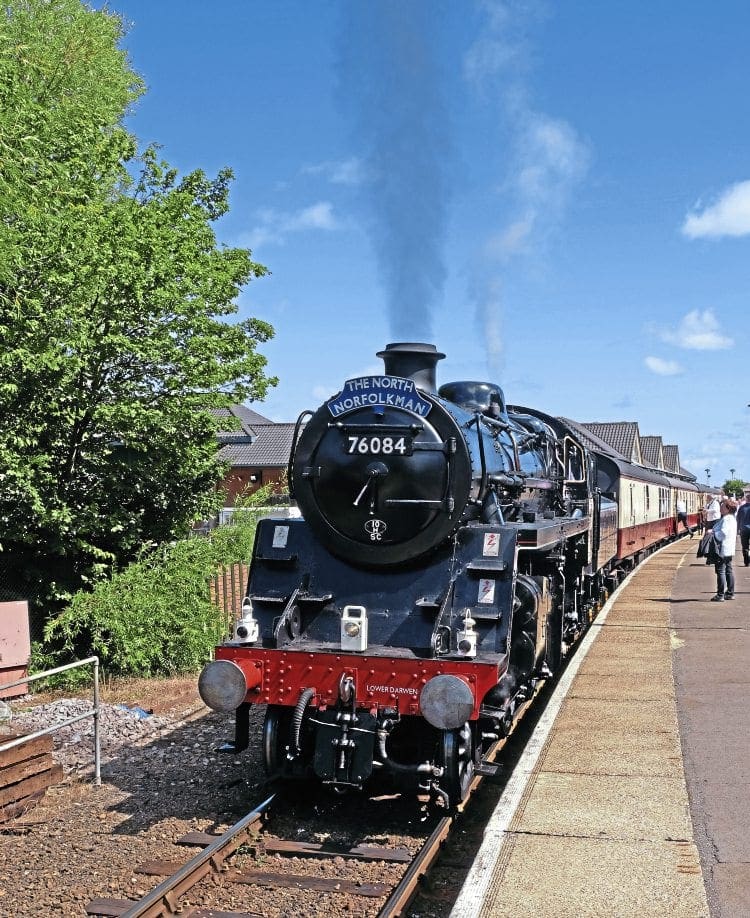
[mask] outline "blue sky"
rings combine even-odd
[[[164,158],[181,170],[233,167],[231,211],[216,228],[222,243],[247,246],[273,274],[250,284],[240,298],[240,313],[269,320],[277,336],[262,349],[280,383],[256,409],[274,420],[291,420],[340,388],[344,379],[383,367],[373,355],[391,340],[430,340],[448,355],[438,368],[438,379],[489,379],[502,385],[508,401],[584,421],[638,420],[641,432],[679,445],[682,464],[705,481],[722,482],[732,469],[750,481],[750,379],[748,303],[750,296],[750,5],[740,2],[506,2],[443,0],[113,0],[108,5],[130,24],[125,47],[149,89],[127,122],[142,142],[161,143]]]

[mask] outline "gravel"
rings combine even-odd
[[[137,898],[155,886],[159,879],[134,872],[138,864],[155,859],[186,861],[195,852],[173,844],[188,831],[222,832],[268,795],[259,744],[264,708],[251,709],[251,747],[239,756],[216,751],[233,733],[232,719],[209,711],[197,698],[194,682],[187,681],[174,699],[172,686],[156,683],[123,702],[101,703],[102,786],[93,787],[93,721],[90,717],[55,732],[53,757],[64,766],[65,778],[23,816],[0,826],[0,918],[43,918],[47,916],[84,916],[86,904],[96,897]],[[413,803],[372,801],[360,796],[322,797],[284,808],[270,826],[277,835],[298,840],[400,845],[416,852],[425,834],[424,816]],[[303,889],[280,890],[233,883],[228,890],[206,881],[190,894],[191,905],[240,910],[270,918],[309,918],[314,915],[375,917],[383,900],[341,895],[320,896]],[[363,883],[394,881],[393,864],[352,862],[337,864],[312,859],[265,856],[259,860],[244,851],[231,860],[230,866],[315,875],[344,875]],[[52,699],[29,707],[29,698],[12,702],[12,732],[31,731],[91,710],[91,697]]]
[[[58,727],[53,736],[54,760],[62,764],[65,772],[85,771],[93,762],[94,717],[90,716],[66,726],[59,726],[80,715],[91,714],[94,706],[90,700],[74,698],[62,698],[14,713],[7,726],[13,733],[27,734],[54,726]],[[156,716],[152,711],[136,706],[131,707],[121,704],[100,703],[99,722],[101,758],[103,762],[111,760],[123,747],[137,746],[172,728],[173,719],[166,716]],[[20,700],[28,703],[28,698]]]

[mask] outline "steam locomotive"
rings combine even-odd
[[[290,488],[303,516],[299,519],[265,519],[259,522],[243,610],[230,639],[218,647],[199,679],[200,696],[213,710],[236,714],[234,750],[248,747],[250,705],[266,704],[261,747],[267,774],[284,778],[313,778],[341,792],[385,782],[456,805],[464,796],[487,746],[508,731],[519,708],[540,681],[552,675],[622,575],[644,555],[675,534],[674,501],[682,495],[695,515],[700,490],[690,479],[632,463],[574,423],[527,408],[507,406],[502,388],[489,382],[459,381],[436,387],[436,365],[444,356],[432,344],[394,343],[380,351],[385,373],[346,380],[341,392],[298,420],[289,467]]]

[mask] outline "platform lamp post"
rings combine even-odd
[[[735,470],[734,468],[730,468],[730,478],[733,482],[735,474]]]
[[[705,471],[707,478],[707,482],[710,486],[710,475],[711,471],[710,468],[706,467]]]

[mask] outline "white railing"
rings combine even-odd
[[[99,694],[99,659],[96,655],[86,659],[22,678],[10,683],[0,684],[0,698],[5,690],[90,664],[93,664],[93,705],[92,710],[69,718],[55,725],[15,739],[0,745],[0,753],[42,736],[50,734],[61,728],[72,724],[89,717],[93,717],[94,747],[94,784],[98,787],[101,783],[100,767],[101,763],[99,720],[100,711]]]

